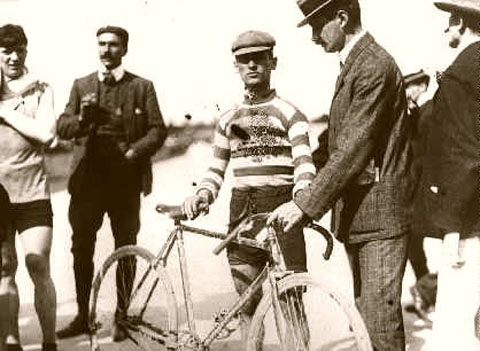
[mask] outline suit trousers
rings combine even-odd
[[[94,187],[89,190],[85,189],[80,193],[72,194],[69,211],[69,219],[73,230],[72,241],[72,251],[74,262],[74,269],[78,308],[79,314],[85,317],[88,313],[88,305],[94,270],[93,258],[97,232],[101,227],[105,213],[109,216],[116,249],[126,245],[136,244],[136,237],[140,227],[140,191],[137,189],[126,191],[111,188],[106,184],[102,187]],[[124,296],[129,296],[131,288],[133,272],[126,271],[125,267],[132,267],[131,263],[121,262],[117,268],[117,309],[122,310],[125,306]]]
[[[405,351],[405,337],[401,302],[402,284],[407,258],[408,235],[400,235],[391,238],[346,245],[353,275],[355,299],[358,308],[364,320],[375,350],[382,351]]]

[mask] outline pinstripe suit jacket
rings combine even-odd
[[[324,167],[320,169],[310,188],[298,192],[294,202],[309,216],[314,219],[320,219],[329,209],[333,208],[332,228],[339,238],[354,243],[397,236],[408,231],[410,223],[411,180],[409,176],[411,161],[410,133],[411,129],[407,113],[406,99],[402,75],[394,60],[382,47],[378,45],[370,34],[366,33],[353,47],[338,78],[329,116],[328,145],[328,159]]]

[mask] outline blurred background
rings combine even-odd
[[[124,26],[130,33],[129,51],[124,62],[125,68],[154,81],[161,107],[167,124],[176,126],[186,124],[185,114],[193,116],[190,123],[210,123],[238,99],[242,92],[242,86],[234,69],[230,48],[231,42],[240,32],[250,29],[264,30],[273,34],[277,41],[275,52],[279,59],[278,69],[274,75],[274,85],[280,94],[295,103],[312,120],[328,112],[332,91],[338,71],[338,62],[335,55],[325,55],[322,48],[311,43],[309,26],[298,29],[296,25],[303,17],[294,0],[45,0],[0,0],[0,23],[15,23],[23,25],[29,40],[27,65],[54,86],[58,114],[63,110],[74,78],[85,75],[96,69],[98,64],[95,33],[98,27],[108,24]],[[443,32],[448,22],[445,14],[435,8],[431,0],[361,0],[363,24],[395,58],[404,74],[423,69],[431,73],[446,66],[452,56],[444,41]]]

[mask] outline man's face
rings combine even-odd
[[[325,51],[329,53],[338,52],[342,50],[345,44],[345,34],[342,28],[342,19],[338,16],[333,19],[329,20],[324,17],[320,15],[313,18],[309,21],[309,23],[312,29],[312,40],[315,44],[320,45],[324,48]]]
[[[24,69],[25,61],[27,54],[27,49],[25,44],[22,44],[11,47],[0,47],[0,66],[5,76],[11,79],[16,79],[23,75]]]
[[[445,32],[447,34],[447,38],[449,46],[453,48],[457,48],[460,43],[462,35],[462,21],[461,17],[457,14],[453,13],[451,13],[449,20],[449,25]]]
[[[261,52],[256,52],[235,56],[235,65],[242,79],[246,86],[256,86],[263,85],[267,83],[270,83],[271,71],[276,68],[276,58],[273,57],[270,51],[259,51]]]
[[[99,56],[102,63],[109,70],[117,67],[121,64],[123,56],[125,55],[127,51],[123,44],[122,40],[117,34],[111,33],[102,33],[97,37],[98,43]]]

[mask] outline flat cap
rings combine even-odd
[[[274,38],[269,34],[265,32],[259,31],[255,31],[251,30],[240,34],[234,41],[232,44],[232,53],[236,56],[254,52],[264,51],[273,49],[276,43]]]

